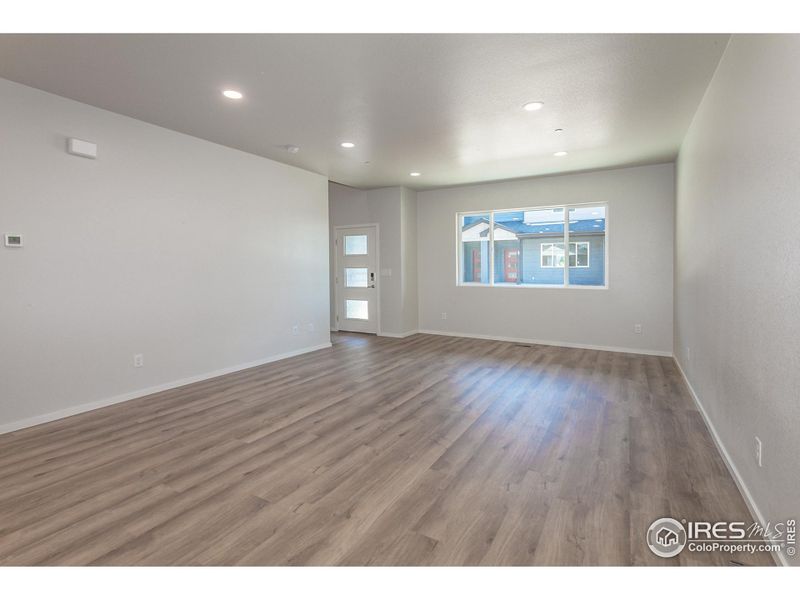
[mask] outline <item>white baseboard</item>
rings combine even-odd
[[[382,331],[378,333],[378,336],[384,337],[399,338],[404,338],[415,334],[420,332],[417,330],[414,330],[402,333],[397,333]]]
[[[468,333],[441,331],[420,329],[418,333],[456,337],[480,339],[528,344],[534,344],[563,347],[637,354],[670,357],[672,357],[672,352],[631,348],[570,343],[568,342],[534,339],[487,335]]]
[[[304,348],[217,370],[122,394],[97,401],[87,403],[48,413],[12,422],[0,424],[0,434],[11,432],[108,406],[190,384],[254,367],[315,351],[331,347],[331,342]]]
[[[767,522],[754,499],[725,446],[718,434],[711,420],[678,359],[674,357],[675,363],[687,387],[724,462],[743,498],[752,518],[760,524]],[[773,557],[781,566],[790,566],[782,553],[772,552]]]

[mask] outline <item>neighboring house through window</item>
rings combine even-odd
[[[542,268],[564,268],[564,243],[542,243],[540,255]],[[585,268],[589,268],[590,242],[571,242],[569,259],[570,267]]]
[[[480,248],[476,248],[472,247],[472,282],[480,282],[481,268],[481,252]]]
[[[550,207],[462,213],[458,215],[459,256],[458,284],[463,285],[570,286],[604,287],[607,283],[606,264],[607,209],[605,205],[588,204]]]

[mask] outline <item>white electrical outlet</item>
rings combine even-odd
[[[759,437],[755,436],[755,456],[758,467],[763,467],[763,454],[762,443]]]
[[[441,315],[441,319],[443,320],[447,320],[447,312],[442,312]]]
[[[144,366],[144,359],[143,354],[135,354],[133,357],[133,364],[135,368],[140,368]]]
[[[299,325],[296,324],[292,326],[292,334],[295,335],[299,335],[300,331]]]
[[[21,234],[6,233],[4,236],[4,242],[6,247],[13,248],[18,248],[23,247],[23,239]]]
[[[642,325],[640,324],[635,324],[634,327],[634,332],[637,334],[641,334],[642,332]]]

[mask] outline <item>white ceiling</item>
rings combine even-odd
[[[339,183],[363,188],[402,185],[417,189],[562,172],[672,160],[729,38],[725,35],[508,35],[490,34],[324,35],[320,34],[176,35],[0,35],[0,76],[21,83],[188,134],[318,172]],[[222,89],[238,89],[246,96],[239,102],[221,96]],[[520,107],[527,101],[544,101],[544,109],[528,113]],[[343,141],[354,141],[357,147],[347,151],[338,145]],[[288,154],[285,145],[301,146],[298,154]],[[566,158],[553,157],[557,150],[568,150]],[[409,177],[411,170],[423,173],[419,178]]]

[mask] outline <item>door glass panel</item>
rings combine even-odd
[[[344,235],[344,251],[345,255],[366,255],[368,246],[367,241],[367,235]]]
[[[368,305],[368,300],[351,300],[349,299],[345,301],[345,308],[346,318],[351,319],[368,320],[369,316]]]
[[[345,287],[352,288],[364,288],[368,287],[368,268],[345,268]]]

